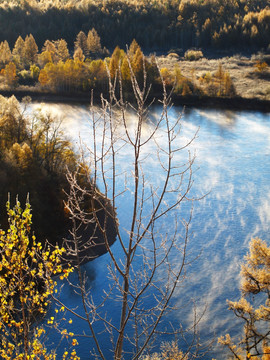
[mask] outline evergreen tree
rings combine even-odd
[[[88,32],[87,39],[87,55],[94,56],[96,57],[97,56],[101,55],[102,51],[101,42],[100,43],[100,38],[96,30],[94,28]]]
[[[21,36],[19,36],[16,41],[12,52],[13,60],[17,66],[18,68],[22,69],[24,65],[25,47],[25,43]]]
[[[41,68],[45,67],[46,64],[52,62],[53,62],[52,59],[52,55],[50,51],[43,51],[42,53],[38,55],[38,63]]]
[[[13,87],[15,86],[17,82],[16,69],[16,65],[12,62],[10,62],[10,63],[6,65],[4,71],[4,75],[6,82],[8,86]]]
[[[235,313],[236,317],[243,320],[243,335],[238,344],[234,343],[229,334],[224,337],[219,337],[219,343],[227,347],[233,355],[233,359],[256,359],[261,358],[265,360],[269,359],[270,353],[270,333],[269,329],[270,313],[270,248],[265,242],[258,238],[251,240],[249,253],[245,258],[245,262],[242,266],[241,273],[242,281],[241,285],[242,295],[238,302],[228,301],[229,309]]]
[[[65,61],[70,58],[70,54],[67,46],[67,42],[63,39],[61,39],[54,42],[54,45],[55,43],[57,49],[57,53],[58,61]]]
[[[128,53],[129,56],[131,61],[133,60],[133,58],[135,55],[138,49],[141,50],[141,49],[139,45],[135,39],[134,38],[130,45]]]
[[[11,60],[12,56],[10,48],[8,43],[5,39],[5,41],[0,43],[0,63],[2,67],[9,63]]]
[[[52,41],[46,40],[42,49],[42,52],[49,52],[51,54],[51,58],[53,62],[57,62],[57,49],[55,45]]]
[[[119,66],[121,66],[121,62],[124,57],[125,57],[125,53],[124,50],[120,49],[118,45],[114,50],[110,60],[109,67],[110,75],[112,79],[115,78],[116,75],[119,69]]]
[[[86,34],[82,31],[81,30],[78,34],[74,43],[74,47],[75,51],[79,48],[82,50],[84,55],[87,55],[87,38]]]
[[[85,57],[83,51],[80,47],[77,47],[75,51],[73,56],[74,60],[77,59],[82,62],[84,61]]]
[[[29,66],[37,61],[38,47],[34,38],[32,34],[29,35],[25,37],[25,57],[27,65]]]
[[[137,49],[133,57],[132,58],[131,64],[136,78],[137,78],[141,83],[143,79],[143,71],[144,63],[145,61],[144,56],[140,47],[137,47]]]

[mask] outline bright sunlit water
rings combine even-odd
[[[240,328],[234,316],[227,308],[226,299],[237,300],[239,296],[239,274],[241,261],[247,252],[250,239],[257,236],[269,242],[270,206],[270,114],[256,112],[234,111],[186,108],[182,116],[182,128],[179,143],[191,138],[199,127],[199,133],[189,149],[196,154],[193,177],[194,181],[192,194],[199,196],[208,193],[206,197],[194,204],[189,250],[200,257],[188,268],[188,277],[183,286],[178,289],[174,297],[180,309],[164,320],[171,321],[176,329],[180,323],[188,325],[193,313],[192,306],[186,305],[187,300],[193,299],[196,301],[198,314],[206,308],[205,314],[200,323],[201,342],[229,333],[235,335]],[[87,107],[55,104],[42,104],[43,108],[63,117],[63,128],[66,135],[78,146],[81,141],[91,145],[91,122]],[[95,298],[101,297],[109,281],[106,275],[109,258],[107,254],[84,266],[90,277],[91,295]],[[83,360],[90,358],[89,351],[92,347],[91,340],[79,337],[79,354]],[[67,286],[62,293],[62,299],[70,306],[81,308],[81,303]],[[129,197],[123,199],[117,210],[120,225],[126,225]],[[224,350],[218,346],[215,339],[212,350],[204,359],[215,357],[221,359],[226,357]],[[108,359],[113,357],[108,351],[110,339],[105,333],[101,344]],[[83,333],[84,325],[75,319],[70,329],[75,333]],[[119,304],[115,303],[107,310],[111,318],[119,316]],[[153,181],[159,181],[159,175],[155,170],[155,164],[151,163],[150,169]],[[178,116],[182,109],[175,106],[170,112],[171,118]],[[123,162],[128,163],[129,152],[124,152]],[[187,155],[185,151],[178,161],[184,161]],[[119,246],[116,242],[112,247],[116,253]],[[185,217],[183,209],[177,215]],[[170,226],[170,217],[167,217],[168,229]],[[161,110],[155,107],[154,114]],[[33,106],[40,107],[40,103]]]

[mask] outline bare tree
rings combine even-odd
[[[150,89],[147,85],[147,79],[145,70],[143,85],[141,89],[129,63],[135,102],[131,104],[126,102],[122,91],[121,80],[112,82],[108,71],[110,90],[109,100],[101,96],[101,108],[95,108],[92,97],[90,109],[93,141],[82,154],[85,163],[89,160],[89,166],[83,165],[76,174],[68,173],[70,191],[66,206],[73,224],[67,244],[69,257],[77,260],[78,284],[74,286],[81,296],[85,316],[76,314],[87,323],[96,347],[96,356],[106,359],[99,340],[105,336],[97,331],[96,325],[102,323],[106,332],[111,340],[111,350],[115,360],[126,358],[138,359],[151,347],[155,337],[165,332],[174,335],[181,331],[160,327],[165,314],[175,309],[173,302],[173,293],[185,280],[187,267],[193,259],[188,250],[189,228],[192,213],[193,199],[189,197],[192,185],[192,168],[194,157],[189,150],[196,134],[188,141],[181,139],[181,116],[176,119],[169,119],[169,113],[171,106],[170,96],[162,79],[163,88],[162,109],[159,118],[152,118],[149,110],[152,105],[148,99]],[[109,254],[111,261],[108,271],[110,286],[97,304],[91,297],[91,289],[87,288],[85,276],[80,265],[96,255],[93,251],[98,245],[103,246]],[[187,348],[183,353],[183,358],[194,358],[198,356],[197,325],[200,317],[196,314],[193,326],[193,337]],[[106,303],[119,301],[119,321],[114,323],[106,313]],[[126,212],[125,225],[117,215],[117,211],[126,197],[130,200]],[[180,206],[188,206],[190,210],[188,218],[180,217]],[[90,186],[82,181],[81,170],[84,174],[89,169]],[[115,236],[117,245],[111,246]]]

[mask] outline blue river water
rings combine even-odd
[[[248,250],[251,237],[260,237],[269,244],[270,204],[270,113],[188,108],[184,109],[175,107],[170,110],[169,116],[173,119],[182,113],[179,146],[191,139],[198,129],[196,137],[188,149],[196,157],[193,167],[193,184],[191,195],[204,198],[193,203],[193,213],[190,229],[189,252],[198,258],[188,266],[186,277],[181,285],[175,292],[172,301],[177,307],[176,311],[166,316],[163,323],[164,328],[171,323],[175,329],[181,325],[185,328],[191,325],[194,312],[193,303],[195,303],[197,314],[205,313],[199,324],[200,342],[205,343],[213,338],[213,344],[210,351],[204,358],[226,359],[226,351],[217,344],[217,337],[229,333],[233,336],[241,332],[241,324],[227,308],[226,299],[235,300],[239,299],[240,269],[241,263]],[[62,129],[77,147],[82,143],[91,147],[91,121],[88,108],[80,105],[44,104],[34,104],[34,108],[42,107],[43,111],[50,111],[54,114],[63,118]],[[104,294],[104,289],[108,290],[111,280],[108,276],[107,266],[110,262],[110,255],[106,254],[83,266],[89,278],[92,299],[99,300]],[[95,347],[91,338],[81,336],[84,332],[89,335],[89,330],[84,322],[67,313],[67,318],[74,320],[68,329],[78,335],[78,355],[83,359],[90,359],[90,351]],[[120,227],[128,229],[130,198],[128,194],[118,204],[117,211]],[[62,288],[61,299],[69,306],[80,310],[82,306],[80,299],[69,286]],[[154,161],[149,161],[148,174],[157,186],[162,179]],[[119,320],[119,303],[112,301],[106,309],[109,316],[116,324]],[[108,360],[113,358],[110,348],[110,336],[104,332],[101,336],[101,345]],[[191,207],[182,207],[176,216],[186,218]],[[125,164],[129,163],[130,152],[126,151],[120,157]],[[113,253],[120,254],[120,247],[117,241],[112,247]],[[184,151],[177,161],[187,161],[188,152]],[[151,115],[153,119],[162,109],[156,106]],[[168,216],[166,220],[168,230],[172,225],[173,217]],[[61,338],[55,333],[50,341],[57,341]],[[170,340],[169,336],[164,336],[158,342]],[[101,332],[103,327],[97,321],[97,330]],[[171,262],[177,262],[177,252]],[[179,339],[179,347],[186,347]],[[70,278],[75,281],[76,273]],[[158,345],[152,351],[159,351]],[[52,316],[53,308],[48,316]]]

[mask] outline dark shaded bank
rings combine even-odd
[[[172,99],[174,105],[195,107],[200,108],[212,108],[228,110],[248,110],[252,111],[255,110],[265,112],[270,112],[270,100],[263,100],[256,98],[244,98],[240,96],[230,97],[218,97],[196,96],[182,96],[173,94]],[[15,95],[17,99],[21,101],[23,97],[30,96],[33,101],[44,102],[57,102],[65,104],[90,104],[91,93],[79,93],[50,93],[34,91],[16,90],[6,90],[0,92],[1,95],[8,97]],[[94,94],[94,100],[96,104],[100,104],[100,94]],[[160,98],[160,93],[158,94],[152,94],[151,97],[158,99]]]
[[[98,198],[95,202],[97,206],[94,211],[94,215],[90,215],[86,222],[80,220],[77,224],[76,241],[70,232],[62,244],[66,250],[66,254],[64,257],[64,263],[69,263],[74,266],[79,264],[81,265],[93,260],[98,257],[108,252],[110,247],[113,245],[117,238],[117,214],[110,201],[103,194],[99,194]]]
[[[238,96],[230,98],[220,97],[195,97],[197,96],[184,97],[174,96],[173,101],[175,105],[180,105],[196,107],[203,108],[214,108],[228,110],[247,110],[252,111],[257,110],[263,112],[270,112],[270,100],[262,100],[254,98],[249,99]]]

